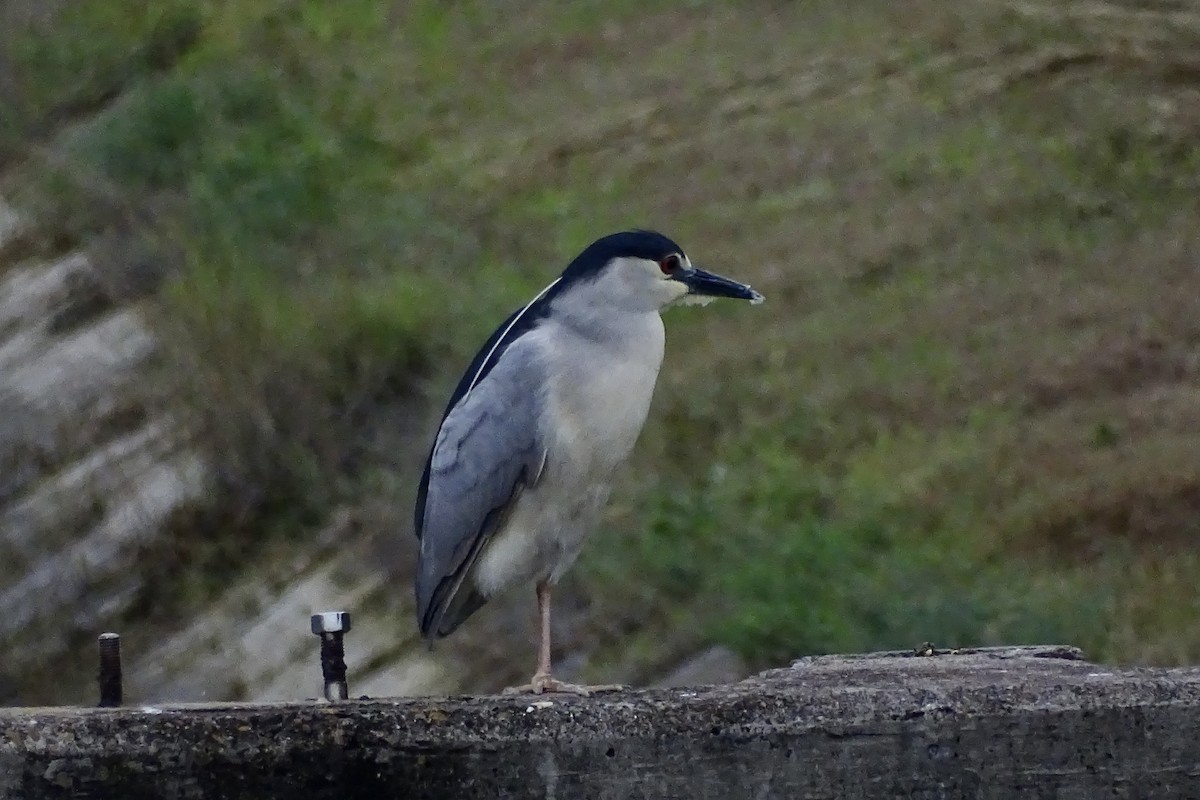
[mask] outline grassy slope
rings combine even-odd
[[[677,237],[697,261],[756,284],[769,303],[671,312],[668,354],[651,421],[605,527],[570,583],[594,623],[575,632],[609,660],[654,664],[707,640],[724,641],[762,665],[807,652],[936,643],[1068,640],[1107,660],[1171,663],[1199,659],[1200,559],[1193,552],[1200,487],[1196,376],[1200,329],[1197,212],[1196,18],[1129,11],[1117,4],[885,3],[727,4],[521,4],[520,14],[482,4],[308,3],[142,4],[73,5],[56,21],[57,47],[10,48],[23,120],[3,130],[14,190],[69,239],[95,239],[176,265],[157,306],[199,409],[221,407],[206,429],[243,484],[264,487],[264,525],[299,526],[335,500],[378,484],[394,465],[363,446],[386,420],[379,410],[427,375],[434,406],[456,376],[430,366],[437,357],[459,365],[503,311],[538,289],[571,252],[616,226],[655,225]],[[30,154],[27,137],[120,88],[121,100],[71,136]]]

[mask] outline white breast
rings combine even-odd
[[[550,459],[584,481],[606,480],[615,468],[628,457],[645,423],[663,356],[665,336],[661,319],[656,312],[637,317],[634,325],[626,324],[620,340],[598,340],[586,338],[566,329],[557,331],[553,325],[546,333],[560,338],[552,350],[550,390],[547,400],[552,423]]]

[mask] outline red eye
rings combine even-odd
[[[664,275],[672,275],[680,269],[681,265],[681,260],[678,254],[671,254],[662,259],[659,263],[660,268]]]

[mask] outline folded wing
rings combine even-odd
[[[420,546],[416,580],[417,614],[423,637],[436,638],[448,635],[486,601],[466,579],[487,542],[500,530],[524,489],[536,483],[544,465],[546,453],[538,426],[540,404],[541,370],[532,348],[519,342],[506,349],[489,372],[451,408],[444,419],[427,463],[416,510],[416,523]]]

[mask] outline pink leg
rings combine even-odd
[[[586,696],[595,691],[609,691],[624,688],[618,685],[592,686],[582,686],[558,681],[552,677],[551,658],[551,585],[546,580],[538,583],[536,588],[540,630],[537,666],[535,673],[529,684],[503,690],[505,694],[513,694],[530,692],[536,694],[549,692],[568,693]]]

